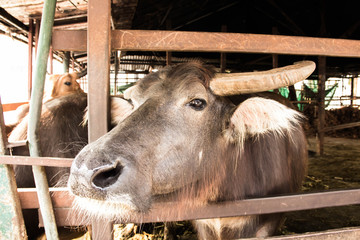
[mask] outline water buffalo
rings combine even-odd
[[[305,61],[286,67],[263,72],[245,73],[224,76],[215,74],[212,69],[199,62],[193,62],[167,67],[155,73],[150,74],[124,93],[130,113],[125,114],[116,127],[96,141],[86,146],[77,156],[72,165],[68,185],[71,193],[75,196],[76,208],[89,219],[95,218],[124,221],[131,215],[137,215],[148,212],[153,203],[176,199],[180,206],[197,205],[294,192],[298,190],[306,173],[307,153],[306,140],[301,125],[302,115],[295,111],[273,100],[256,97],[248,98],[237,106],[229,100],[228,95],[245,94],[273,89],[282,86],[291,85],[309,76],[316,66],[313,62]],[[259,237],[273,234],[280,222],[280,216],[276,214],[202,220],[195,220],[195,225],[200,239],[230,239],[244,237]],[[184,211],[180,208],[174,211]]]
[[[81,124],[83,117],[84,111],[87,105],[87,95],[81,91],[76,93],[68,94],[64,96],[54,98],[44,103],[42,107],[42,111],[39,124],[39,144],[42,157],[66,157],[70,158],[75,156],[87,143],[87,127]],[[16,179],[18,187],[35,187],[31,166],[17,165],[15,168]],[[27,140],[28,115],[14,128],[9,137],[9,141]],[[69,173],[69,168],[46,167],[46,171],[48,176],[49,186],[55,186],[63,176]],[[13,149],[13,155],[19,155],[28,156],[29,152],[27,147],[22,147]]]
[[[43,99],[43,103],[52,99],[74,93],[84,93],[79,84],[76,80],[86,75],[87,71],[85,70],[81,72],[66,73],[64,74],[56,74],[50,75],[45,84],[44,94]],[[24,104],[15,109],[14,116],[5,119],[5,123],[7,128],[7,134],[9,135],[11,131],[15,128],[28,113],[29,111],[29,104]]]

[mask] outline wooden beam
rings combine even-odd
[[[65,167],[71,167],[73,160],[72,158],[58,158],[42,157],[38,157],[18,156],[0,156],[0,164],[30,165],[43,166]]]
[[[3,108],[3,110],[4,112],[16,110],[16,108],[24,104],[28,104],[28,102],[17,102],[19,103],[14,103],[2,104]]]
[[[295,55],[304,55],[345,57],[360,57],[360,40],[337,39],[306,37],[256,34],[230,33],[189,32],[173,31],[126,30],[125,30],[111,30],[111,43],[112,49],[132,51],[178,51],[201,52],[227,52],[250,53],[286,54]],[[54,50],[71,51],[86,51],[86,31],[68,30],[54,30],[53,45]]]
[[[325,132],[339,130],[349,128],[355,127],[359,127],[360,126],[360,122],[354,122],[352,123],[343,124],[329,127],[326,127],[324,128],[320,131]]]

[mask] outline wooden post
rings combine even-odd
[[[109,86],[111,43],[110,21],[111,17],[111,0],[89,0],[88,5],[88,24],[87,39],[88,61],[88,94],[89,122],[88,126],[89,136],[89,142],[92,142],[108,132],[109,115]],[[94,221],[92,224],[92,234],[93,239],[109,240],[112,239],[112,223],[106,222]]]
[[[351,108],[353,106],[354,96],[354,77],[352,77],[350,78],[351,84],[351,90],[350,101],[351,103],[350,104]]]
[[[28,98],[29,100],[31,96],[32,82],[32,67],[33,49],[33,27],[34,23],[33,19],[29,19],[29,23],[28,42]]]
[[[223,73],[225,72],[226,66],[226,53],[223,53],[223,51],[220,55],[220,72]],[[227,32],[227,27],[226,25],[222,25],[221,28],[221,32]]]
[[[317,132],[317,154],[319,155],[323,155],[324,151],[324,132],[321,130],[324,128],[325,122],[325,92],[326,70],[326,57],[322,56],[318,56],[318,73],[319,77],[318,82],[318,97],[317,101],[318,105],[318,111]]]
[[[39,36],[40,25],[41,19],[36,19],[35,22],[35,59],[37,56],[37,50],[38,46]]]
[[[28,137],[30,156],[35,157],[40,156],[40,152],[37,133],[38,124],[41,113],[44,85],[48,59],[55,13],[56,0],[46,0],[44,3],[42,18],[42,22],[40,29],[37,54],[35,68],[34,79],[32,91],[32,96],[30,100],[28,131]],[[58,239],[58,235],[56,223],[49,191],[48,184],[45,172],[45,168],[41,166],[32,166],[35,183],[38,195],[41,212],[44,223],[45,231],[47,239]]]
[[[166,51],[166,64],[167,66],[172,64],[172,52],[170,51]],[[166,21],[166,29],[169,30],[171,29],[171,21],[172,20],[168,19]]]
[[[278,54],[272,54],[272,67],[274,68],[278,68]],[[273,27],[272,30],[272,34],[277,35],[278,33],[278,29],[277,27]],[[274,89],[274,93],[280,94],[279,93],[279,89]]]
[[[18,197],[16,183],[14,171],[12,165],[0,165],[0,195],[1,199],[0,204],[1,213],[0,220],[0,239],[27,239],[26,235],[26,231],[22,214],[19,196]],[[7,143],[7,139],[5,129],[5,125],[3,115],[3,111],[2,104],[0,98],[0,155],[8,154],[8,151],[6,147]]]

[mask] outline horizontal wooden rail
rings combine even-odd
[[[71,167],[71,166],[73,159],[71,158],[63,158],[43,157],[39,157],[19,156],[0,156],[0,164],[5,164],[22,165],[26,165],[47,166],[67,167]]]
[[[68,188],[49,188],[51,195],[53,206],[55,208],[68,208],[72,206],[73,198],[69,193],[67,189]],[[18,188],[18,192],[22,208],[23,209],[35,209],[39,208],[38,196],[37,195],[36,188]]]
[[[8,142],[6,146],[8,148],[12,148],[24,146],[27,146],[27,140],[19,140],[21,141]]]
[[[221,217],[231,217],[243,215],[266,214],[280,212],[285,212],[329,207],[342,206],[356,204],[360,204],[360,189],[354,189],[352,190],[328,191],[329,192],[298,194],[287,196],[281,196],[251,199],[220,203],[194,207],[188,206],[185,212],[183,206],[181,211],[177,211],[179,205],[175,202],[166,202],[154,204],[152,210],[147,214],[139,216],[131,216],[128,222],[164,222]],[[71,208],[73,199],[64,188],[50,188],[51,194],[56,211],[62,216],[68,216],[65,218],[57,218],[57,224],[62,226],[71,225],[80,225],[87,224],[87,222],[78,222],[78,219],[71,224]],[[35,189],[18,189],[20,200],[23,208],[38,208],[38,203]]]
[[[126,30],[111,30],[112,49],[131,51],[177,51],[200,52],[222,52],[284,54],[297,55],[329,56],[338,57],[360,57],[360,40],[337,39],[274,35],[234,33],[187,32],[181,31]],[[53,33],[53,40],[52,45],[54,50],[71,51],[87,51],[87,32],[83,30],[55,30]]]

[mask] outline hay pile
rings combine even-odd
[[[325,126],[323,127],[328,127],[335,126],[348,123],[359,122],[360,120],[360,109],[353,107],[341,107],[343,108],[327,110],[325,112]],[[307,118],[308,122],[305,127],[305,129],[309,136],[314,136],[316,131],[317,119],[315,115],[315,107],[308,106],[303,112]],[[325,133],[326,136],[337,137],[351,138],[356,139],[360,138],[360,127],[351,127],[353,128],[348,128],[334,131],[330,131]]]

